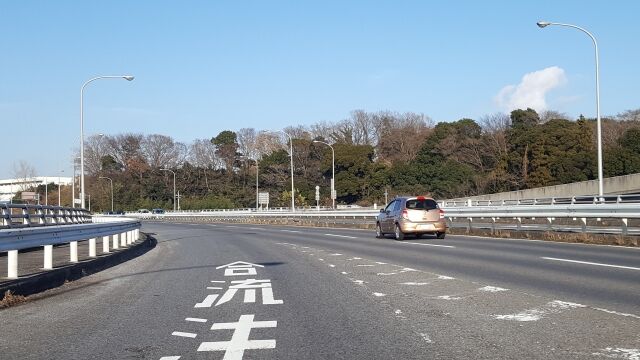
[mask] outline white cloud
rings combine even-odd
[[[496,103],[505,111],[510,111],[516,109],[534,108],[537,112],[547,110],[546,94],[553,89],[565,84],[567,80],[563,69],[555,66],[537,71],[525,74],[519,84],[515,85],[508,85],[502,88],[495,98]]]

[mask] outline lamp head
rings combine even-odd
[[[133,81],[135,77],[130,75],[125,75],[127,76],[123,76],[124,79],[128,81]]]
[[[543,28],[551,24],[551,23],[544,21],[539,21],[538,23],[537,21],[537,26],[541,28]]]

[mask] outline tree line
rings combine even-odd
[[[597,178],[596,131],[595,120],[582,117],[574,120],[561,113],[549,111],[539,113],[532,109],[517,109],[508,114],[491,114],[477,120],[464,118],[457,121],[436,123],[425,114],[409,113],[353,111],[347,119],[337,122],[321,122],[306,126],[292,126],[282,130],[292,137],[296,205],[315,205],[315,185],[320,186],[321,205],[330,205],[330,180],[332,172],[332,155],[329,147],[313,140],[328,142],[335,150],[335,185],[338,203],[367,205],[384,203],[386,191],[390,198],[398,194],[429,194],[437,198],[449,198],[524,189],[593,179]],[[92,194],[93,210],[108,210],[110,206],[110,183],[100,177],[113,178],[116,208],[127,210],[142,208],[172,208],[173,176],[167,169],[174,171],[182,209],[256,207],[256,173],[260,191],[270,192],[270,206],[288,206],[291,197],[290,182],[289,137],[281,133],[244,128],[237,131],[225,130],[210,138],[198,139],[189,144],[181,143],[166,135],[126,133],[106,136],[95,135],[88,138],[85,147],[87,193]],[[640,108],[603,119],[604,171],[606,177],[640,172]],[[70,193],[64,200],[70,204]],[[52,198],[58,195],[50,191]]]

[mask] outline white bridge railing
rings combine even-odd
[[[78,262],[78,242],[89,241],[89,258],[97,257],[96,245],[97,239],[102,239],[102,253],[108,253],[113,250],[128,246],[138,240],[140,236],[139,230],[141,225],[139,220],[134,218],[94,216],[78,223],[54,224],[40,224],[40,226],[20,227],[15,227],[0,229],[0,252],[7,252],[7,278],[18,278],[18,255],[20,250],[40,247],[44,247],[43,269],[48,270],[53,269],[53,245],[69,244],[69,262],[73,263]]]

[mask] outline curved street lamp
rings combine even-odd
[[[332,206],[334,210],[335,208],[335,152],[333,146],[324,141],[314,140],[313,143],[319,143],[324,144],[330,147],[332,151],[332,173],[331,186],[331,190]]]
[[[544,28],[550,25],[568,27],[573,28],[581,31],[590,37],[594,45],[595,53],[595,64],[596,96],[597,126],[597,146],[598,168],[598,193],[601,198],[603,195],[603,166],[602,143],[602,131],[601,127],[600,104],[599,66],[599,55],[597,41],[593,34],[581,27],[576,25],[542,21],[537,22],[537,27]]]
[[[85,192],[84,169],[84,141],[83,100],[83,95],[85,87],[92,82],[101,79],[110,79],[121,78],[130,81],[134,80],[134,76],[128,75],[110,75],[106,76],[100,76],[90,79],[83,84],[81,88],[80,97],[80,179],[81,177],[80,185],[80,189],[81,207],[85,209]]]

